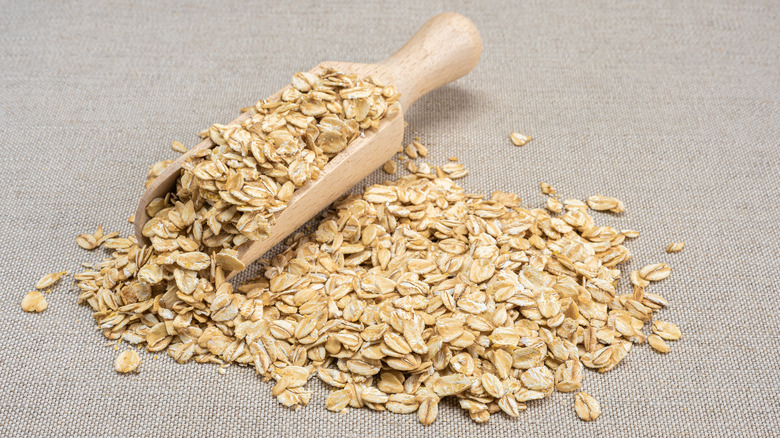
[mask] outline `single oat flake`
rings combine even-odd
[[[397,166],[395,161],[394,160],[390,160],[386,162],[385,162],[382,168],[385,173],[389,174],[393,174],[396,172]]]
[[[120,373],[126,373],[131,372],[136,370],[140,363],[140,358],[138,353],[134,350],[125,350],[116,357],[114,365],[116,371]]]
[[[545,182],[540,182],[540,188],[543,194],[548,195],[555,195],[556,193],[556,189],[549,184]]]
[[[512,143],[516,146],[522,146],[524,145],[532,139],[530,136],[526,136],[522,134],[517,132],[514,132],[510,134],[510,139]]]
[[[181,142],[174,140],[171,145],[171,149],[176,152],[181,153],[186,153],[188,149],[184,146]]]
[[[657,320],[653,322],[652,329],[653,332],[665,340],[675,341],[681,339],[681,332],[679,328],[673,323]]]
[[[35,288],[39,290],[43,290],[48,288],[56,284],[63,276],[67,274],[67,271],[57,272],[48,274],[44,276],[36,283]]]
[[[39,291],[31,291],[25,295],[21,303],[21,307],[23,311],[33,313],[38,313],[42,312],[47,309],[48,305],[46,300],[43,294]]]
[[[598,401],[586,392],[580,391],[575,396],[575,410],[579,418],[585,421],[593,421],[602,413]]]
[[[682,251],[685,245],[685,242],[673,242],[675,243],[670,243],[666,248],[666,252],[669,253],[674,253]]]
[[[671,270],[670,266],[665,263],[659,263],[657,264],[647,265],[639,270],[639,276],[644,279],[650,281],[660,281],[670,276]]]
[[[647,339],[648,343],[652,348],[654,350],[660,353],[665,354],[670,352],[670,347],[666,343],[663,338],[656,334],[650,334]]]
[[[561,213],[561,212],[563,208],[563,204],[557,199],[553,197],[548,197],[546,201],[546,208],[551,212],[556,214]]]
[[[616,213],[620,213],[624,211],[625,207],[623,203],[616,198],[607,196],[598,195],[594,195],[587,198],[586,200],[589,207],[594,210],[599,211],[608,211]]]
[[[82,248],[86,250],[93,250],[98,246],[97,241],[93,235],[89,234],[82,234],[77,236],[76,241],[78,245]]]

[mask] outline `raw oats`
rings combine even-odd
[[[675,341],[681,339],[681,332],[679,328],[673,323],[657,320],[653,322],[652,329],[653,332],[665,340]]]
[[[181,142],[174,140],[171,145],[171,149],[175,152],[182,153],[186,153],[188,149],[184,146]]]
[[[579,391],[575,396],[575,410],[579,418],[585,421],[594,421],[601,413],[599,402],[589,394],[583,391]]]
[[[670,353],[670,348],[663,339],[659,335],[655,334],[650,334],[647,339],[648,343],[652,348],[654,350],[660,353]]]
[[[89,234],[79,234],[76,239],[76,243],[82,248],[86,250],[91,250],[95,249],[98,245],[97,240],[93,235]]]
[[[587,198],[587,203],[590,208],[597,211],[608,211],[616,213],[620,213],[624,211],[625,207],[623,203],[619,200],[617,198],[599,195],[595,195]]]
[[[673,253],[682,251],[685,245],[685,242],[676,242],[669,244],[666,248],[666,252],[669,253]]]
[[[548,197],[546,203],[546,208],[551,212],[556,214],[561,213],[561,212],[563,208],[563,204],[557,199],[552,197]]]
[[[63,276],[67,274],[67,271],[57,272],[48,274],[44,276],[36,283],[35,288],[39,290],[43,290],[48,288],[56,284]]]
[[[334,388],[325,401],[326,409],[344,413],[351,407],[416,415],[424,426],[435,422],[442,397],[453,397],[475,422],[486,422],[492,414],[518,417],[527,407],[525,402],[581,389],[584,367],[603,373],[618,367],[633,345],[645,342],[642,328],[667,301],[644,290],[669,271],[667,265],[632,272],[633,293],[618,291],[619,265],[632,256],[622,242],[632,234],[596,224],[587,207],[622,211],[623,204],[613,198],[559,201],[552,186],[541,182],[548,210],[524,208],[518,195],[496,191],[489,196],[468,193],[453,181],[469,172],[455,156],[442,165],[404,161],[410,174],[342,197],[320,216],[313,229],[289,235],[281,252],[259,262],[258,275],[240,286],[225,280],[228,272],[245,269],[236,254],[240,244],[265,238],[277,212],[286,208],[296,189],[316,178],[327,162],[363,133],[400,108],[397,91],[372,79],[328,70],[319,75],[298,72],[278,102],[262,101],[246,109],[250,118],[238,125],[213,125],[201,134],[216,145],[195,155],[183,166],[175,191],[148,204],[149,219],[142,229],[150,245],[99,230],[76,239],[81,247],[110,249],[109,258],[74,276],[80,290],[79,301],[91,307],[97,324],[116,349],[122,340],[153,353],[165,352],[177,362],[217,363],[221,374],[231,365],[251,367],[272,384],[271,393],[284,406],[296,408],[309,404],[313,392],[305,387],[313,375]],[[578,416],[593,420],[600,414],[597,401],[582,391],[574,397]],[[120,354],[114,366],[120,373],[135,370],[141,359],[133,349]],[[426,147],[417,139],[398,151],[411,159],[429,155]],[[647,339],[653,348],[674,330],[656,321],[660,333]],[[146,183],[158,177],[171,160],[152,165]],[[394,174],[398,163],[389,160],[382,170]],[[174,142],[173,150],[186,151]]]
[[[46,300],[43,294],[39,291],[31,291],[25,295],[21,303],[21,307],[23,311],[33,313],[38,313],[42,312],[47,309],[48,305]]]
[[[395,160],[391,160],[384,163],[383,167],[382,167],[384,172],[388,174],[393,174],[396,172],[397,166]]]
[[[630,229],[623,229],[625,230],[621,230],[621,233],[627,237],[633,239],[639,237],[640,234],[639,231]]]
[[[510,134],[510,139],[512,143],[516,146],[522,146],[532,139],[531,137],[527,136],[524,135],[517,132],[514,132]]]
[[[260,101],[249,111],[249,117],[239,125],[213,124],[207,133],[215,146],[183,163],[175,202],[160,199],[160,209],[150,203],[150,222],[144,228],[144,237],[167,239],[154,228],[158,222],[172,222],[179,230],[192,223],[193,217],[183,217],[177,201],[192,209],[187,201],[197,203],[195,211],[206,208],[205,221],[201,226],[203,243],[210,248],[228,245],[237,246],[248,240],[260,240],[266,238],[277,212],[285,208],[294,191],[309,181],[316,179],[327,162],[366,130],[376,128],[383,117],[397,111],[399,94],[391,87],[380,86],[375,79],[365,80],[349,74],[327,70],[318,75],[306,72],[294,74],[291,87],[286,88],[278,102]],[[177,217],[157,217],[156,213],[167,212],[167,208],[176,208]]]
[[[419,154],[416,146],[416,142],[407,145],[404,149],[405,153],[409,158],[414,159],[418,158]]]
[[[670,266],[665,263],[654,264],[645,266],[639,270],[639,276],[643,279],[650,281],[660,281],[670,276],[671,270]]]
[[[434,396],[430,397],[427,397],[422,400],[417,410],[418,414],[418,418],[420,422],[424,425],[430,425],[436,418],[438,414],[438,408],[439,398]]]
[[[125,350],[117,356],[114,365],[116,372],[122,373],[126,373],[131,372],[136,370],[140,363],[140,358],[138,353],[134,350]]]
[[[413,143],[416,149],[419,156],[424,158],[428,156],[428,151],[427,147],[418,141],[414,141]]]

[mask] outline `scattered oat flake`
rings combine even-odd
[[[553,197],[548,197],[546,203],[546,207],[550,212],[555,213],[561,213],[561,212],[563,208],[563,204],[557,199]]]
[[[393,174],[396,172],[397,166],[396,162],[394,160],[390,160],[386,162],[385,162],[382,168],[385,173],[389,174]]]
[[[556,189],[547,183],[545,182],[540,182],[540,188],[543,194],[550,195],[555,195],[556,191]]]
[[[671,270],[670,266],[665,263],[658,263],[645,266],[639,270],[639,276],[644,279],[650,281],[660,281],[670,276]]]
[[[428,156],[428,151],[427,147],[418,141],[414,141],[413,143],[416,149],[419,156],[424,158]]]
[[[655,334],[650,334],[647,339],[648,344],[652,347],[653,350],[660,353],[665,354],[670,352],[670,347],[666,343],[659,335]]]
[[[593,421],[602,413],[598,401],[585,391],[580,391],[575,396],[575,410],[579,418],[585,421]]]
[[[418,158],[418,151],[416,147],[415,143],[411,143],[406,146],[404,152],[405,150],[405,153],[409,158],[414,159]]]
[[[171,149],[175,152],[182,153],[186,153],[188,150],[181,142],[174,140],[171,145]]]
[[[82,248],[86,250],[91,250],[95,249],[98,245],[97,240],[93,235],[89,234],[79,234],[76,239],[77,244]]]
[[[136,371],[141,361],[138,353],[134,350],[125,350],[119,354],[115,360],[114,365],[116,371],[120,373],[126,373]]]
[[[21,303],[21,307],[23,311],[33,313],[39,313],[47,309],[48,305],[46,300],[43,294],[39,291],[31,291],[25,295]]]
[[[40,280],[36,283],[35,288],[39,290],[43,290],[48,288],[56,284],[63,276],[67,274],[67,271],[61,271],[59,272],[51,273],[43,276]]]
[[[132,215],[128,217],[128,222],[132,224],[136,223],[135,222],[135,214]]]
[[[590,208],[597,211],[608,211],[616,213],[624,212],[625,208],[624,204],[616,198],[607,196],[598,195],[594,195],[587,198],[587,203]]]
[[[666,248],[666,252],[669,253],[674,253],[682,251],[685,245],[685,242],[676,242],[669,244]]]
[[[639,237],[640,234],[639,231],[631,229],[623,229],[625,230],[621,230],[621,233],[627,237],[625,238],[629,238],[633,239]]]
[[[681,331],[675,324],[668,322],[657,320],[653,322],[652,329],[653,332],[665,340],[674,341],[681,339]]]
[[[530,136],[526,136],[517,132],[514,132],[510,134],[510,139],[512,143],[516,146],[522,146],[532,139]]]

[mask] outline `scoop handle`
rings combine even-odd
[[[426,22],[422,26],[403,47],[379,64],[394,73],[397,88],[402,94],[400,102],[404,111],[421,96],[469,73],[479,61],[482,50],[482,42],[480,34],[473,22],[463,15],[452,12],[446,12],[433,17]]]

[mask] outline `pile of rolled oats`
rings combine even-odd
[[[326,70],[321,76],[298,72],[280,102],[259,102],[242,125],[213,125],[206,133],[217,146],[198,154],[184,166],[174,192],[151,203],[143,233],[152,243],[142,247],[134,238],[98,232],[80,235],[76,241],[86,250],[101,247],[112,251],[110,258],[77,275],[80,302],[88,304],[105,337],[156,352],[165,351],[178,362],[205,362],[251,366],[265,379],[276,382],[271,391],[285,407],[308,405],[312,392],[305,385],[313,375],[334,388],[326,400],[327,409],[340,412],[359,407],[418,415],[421,424],[434,422],[441,399],[454,396],[474,421],[483,422],[499,411],[516,418],[529,401],[581,389],[584,367],[604,373],[616,367],[636,344],[647,342],[661,354],[682,334],[674,324],[654,320],[649,338],[642,329],[667,302],[644,289],[671,274],[667,263],[652,264],[631,273],[632,293],[619,294],[616,288],[621,272],[616,266],[632,257],[623,240],[639,236],[637,232],[596,225],[588,210],[624,211],[623,202],[600,194],[586,200],[559,200],[552,185],[541,183],[548,210],[523,208],[519,196],[498,191],[489,196],[470,194],[452,180],[468,174],[455,157],[440,167],[405,160],[427,156],[427,148],[417,141],[398,151],[410,174],[340,199],[321,217],[315,230],[290,236],[282,253],[260,263],[260,275],[237,288],[225,279],[226,272],[246,267],[236,258],[239,244],[266,237],[274,213],[284,208],[296,188],[317,177],[324,164],[364,130],[376,127],[380,119],[398,109],[398,93],[375,81]],[[578,416],[587,422],[601,415],[598,401],[581,390],[573,403]],[[117,373],[136,371],[142,360],[134,350],[125,350],[115,360]],[[24,310],[41,311],[47,304],[38,291],[24,301]],[[39,289],[53,285],[65,272],[41,278]],[[167,161],[151,167],[149,181],[159,175]],[[389,174],[397,171],[394,160],[384,167]]]

